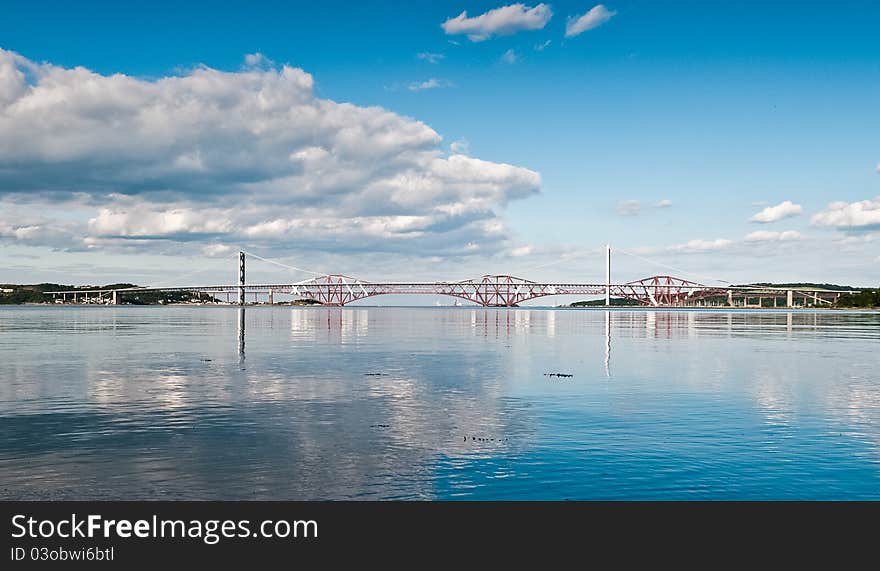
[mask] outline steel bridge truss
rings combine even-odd
[[[67,302],[67,296],[72,296],[73,302],[95,299],[115,303],[126,295],[141,292],[197,292],[201,294],[226,294],[228,301],[233,295],[242,305],[249,295],[256,301],[262,294],[272,303],[275,294],[285,294],[331,306],[343,306],[356,301],[380,295],[442,295],[455,297],[486,307],[515,307],[528,300],[555,295],[596,296],[605,294],[607,290],[611,297],[629,299],[648,307],[678,307],[710,297],[726,297],[732,307],[734,297],[742,300],[742,306],[748,306],[749,299],[757,298],[760,307],[762,297],[787,297],[786,306],[792,307],[794,295],[816,304],[830,304],[843,292],[797,288],[776,288],[769,286],[709,286],[671,276],[656,276],[622,284],[570,283],[539,283],[507,275],[486,275],[479,278],[453,282],[371,282],[337,274],[326,275],[295,283],[222,285],[155,288],[129,288],[114,290],[79,290],[46,292],[55,296],[61,296],[60,302]]]
[[[291,285],[258,286],[250,285],[244,288],[250,293],[286,294],[332,306],[343,306],[352,302],[380,295],[442,295],[456,297],[485,307],[515,307],[528,300],[555,295],[603,295],[606,290],[606,284],[570,283],[540,283],[506,275],[486,275],[479,278],[453,282],[370,282],[339,274],[318,277]],[[611,297],[633,300],[644,306],[680,306],[692,301],[709,297],[728,295],[729,290],[705,285],[669,276],[656,276],[623,284],[611,284],[609,288]],[[206,288],[198,290],[207,293],[227,290],[213,288]]]

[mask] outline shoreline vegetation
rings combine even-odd
[[[75,286],[51,283],[39,284],[0,284],[0,305],[11,305],[54,304],[52,296],[44,292],[64,290],[68,291],[102,289],[109,290],[139,287],[134,284],[124,283],[111,284],[100,286]],[[833,290],[849,290],[854,293],[843,293],[834,304],[826,307],[843,309],[862,308],[880,308],[880,288],[860,288],[830,284],[790,283],[782,284],[758,283],[748,285],[787,288],[804,287]],[[127,295],[121,304],[132,305],[227,304],[224,300],[205,293],[181,291],[177,292],[157,292],[151,291]],[[575,308],[596,308],[605,306],[604,299],[579,301],[558,307]],[[638,302],[624,298],[611,298],[610,307],[640,307]],[[710,307],[726,308],[726,299],[722,296],[715,296],[701,299]],[[320,305],[320,303],[309,299],[275,302],[274,305],[290,305],[297,306]],[[763,309],[775,309],[770,305],[765,305]],[[748,309],[760,309],[755,306]]]
[[[34,305],[55,304],[54,296],[44,293],[50,291],[85,291],[98,289],[107,290],[125,289],[140,287],[134,284],[122,283],[94,286],[74,286],[51,283],[42,283],[38,284],[0,284],[0,305]],[[148,291],[129,294],[121,301],[119,305],[194,305],[211,304],[226,305],[226,301],[209,294],[192,291],[184,291],[164,292]],[[273,305],[319,305],[319,302],[307,299],[299,299],[290,301],[277,302]]]

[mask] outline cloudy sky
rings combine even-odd
[[[0,18],[0,282],[106,283],[124,280],[151,286],[234,282],[238,249],[311,271],[344,273],[367,279],[463,279],[489,273],[508,273],[531,279],[603,280],[602,244],[614,247],[616,282],[667,273],[700,281],[814,281],[876,286],[880,281],[880,9],[873,2],[790,4],[627,1],[506,4],[495,2],[270,2],[152,3],[136,9],[119,2],[10,2]],[[309,274],[254,262],[250,280],[306,279]]]

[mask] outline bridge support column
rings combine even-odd
[[[611,267],[611,249],[610,244],[606,244],[606,275],[605,298],[605,306],[610,307]]]
[[[239,251],[239,290],[238,303],[241,307],[245,305],[245,291],[244,287],[245,283],[245,256],[244,252]]]
[[[270,289],[268,292],[268,301],[269,305],[273,305],[274,303],[274,294],[273,290]]]
[[[786,307],[790,308],[793,307],[793,291],[789,290],[787,292]]]
[[[728,290],[727,293],[728,304],[730,307],[734,307],[733,294],[732,290]]]
[[[115,290],[112,291],[111,303],[114,305],[118,305],[118,292]]]

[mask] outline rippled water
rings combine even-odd
[[[255,308],[205,307],[67,307],[0,308],[0,498],[34,499],[880,499],[880,315],[875,313],[809,312],[638,311],[436,308]]]

